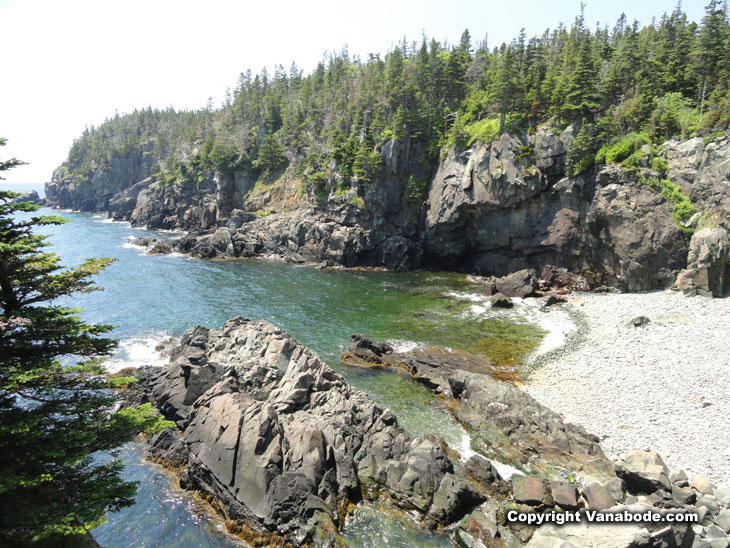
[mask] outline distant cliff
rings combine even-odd
[[[628,291],[668,287],[687,264],[692,229],[707,219],[726,223],[730,209],[730,136],[723,134],[705,143],[702,138],[667,142],[653,153],[647,150],[637,166],[629,168],[616,163],[595,166],[574,177],[566,176],[565,157],[577,131],[570,127],[558,135],[545,126],[532,133],[505,133],[490,144],[475,144],[462,152],[453,146],[430,166],[423,152],[406,140],[391,139],[381,148],[382,167],[369,185],[343,192],[329,186],[327,194],[302,191],[302,177],[292,165],[264,178],[249,169],[227,174],[214,170],[204,180],[166,184],[152,173],[151,151],[138,148],[79,182],[61,166],[46,187],[48,204],[85,211],[107,211],[115,220],[129,220],[135,226],[191,231],[175,244],[178,249],[204,258],[276,255],[292,260],[407,269],[429,267],[456,269],[482,274],[503,275],[523,268],[564,267],[584,277],[590,286],[611,285]],[[689,220],[673,215],[676,199],[659,182],[676,181],[676,189],[697,211]],[[661,165],[661,173],[647,166]]]
[[[158,252],[173,248],[202,257],[274,254],[293,260],[398,268],[435,267],[498,275],[550,265],[566,268],[590,286],[640,290],[672,285],[688,292],[723,292],[727,247],[728,129],[730,125],[730,22],[725,4],[711,1],[699,23],[690,21],[680,6],[642,29],[622,15],[616,24],[589,28],[581,13],[572,23],[529,39],[522,33],[511,42],[494,48],[464,32],[458,43],[448,44],[424,37],[420,43],[400,42],[382,57],[372,54],[366,61],[343,52],[330,54],[307,76],[297,67],[243,74],[220,108],[185,111],[145,109],[114,118],[83,133],[46,188],[49,204],[86,211],[102,211],[138,226],[188,230],[189,237],[157,247]]]

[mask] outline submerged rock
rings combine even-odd
[[[580,427],[565,423],[558,414],[543,406],[528,394],[512,384],[496,378],[511,378],[492,364],[486,357],[429,346],[401,353],[391,351],[372,351],[384,347],[362,335],[352,335],[348,351],[341,357],[344,363],[352,365],[379,365],[407,371],[416,380],[436,392],[454,400],[450,407],[455,418],[472,433],[472,446],[485,456],[527,471],[550,475],[568,476],[568,471],[579,472],[597,480],[609,480],[615,477],[613,464],[606,458],[598,443],[598,438]]]

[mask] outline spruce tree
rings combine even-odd
[[[62,270],[57,255],[44,251],[46,236],[34,233],[35,228],[64,224],[66,220],[57,216],[30,216],[39,206],[25,202],[12,202],[19,194],[2,190],[0,198],[0,545],[74,546],[81,543],[89,529],[104,522],[106,513],[134,503],[136,484],[120,478],[123,462],[112,458],[100,459],[92,457],[93,453],[118,447],[142,429],[166,426],[148,407],[112,412],[117,399],[106,378],[100,360],[114,349],[116,342],[103,336],[112,326],[86,324],[77,316],[80,311],[57,303],[58,299],[97,289],[89,279],[111,263],[111,259],[89,259],[76,269]],[[0,164],[1,171],[22,163],[13,159]]]

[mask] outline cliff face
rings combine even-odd
[[[264,180],[247,171],[226,175],[214,171],[200,182],[186,182],[165,186],[152,175],[149,151],[137,150],[80,180],[69,175],[69,166],[59,168],[45,188],[50,205],[86,211],[106,211],[116,220],[130,220],[134,226],[188,230],[191,234],[179,240],[158,245],[158,252],[175,249],[201,257],[275,255],[294,261],[310,261],[403,269],[433,267],[467,270],[475,273],[502,275],[521,269],[557,265],[584,277],[590,286],[610,285],[627,291],[668,287],[687,264],[690,235],[675,224],[671,202],[658,190],[640,182],[640,177],[660,176],[645,166],[629,172],[617,165],[601,165],[574,177],[566,177],[565,158],[575,132],[570,127],[560,135],[544,127],[531,134],[505,134],[490,144],[476,144],[464,152],[451,148],[434,165],[420,149],[407,140],[392,139],[383,146],[381,171],[368,185],[355,185],[347,192],[337,191],[330,184],[328,196],[304,190],[293,160],[288,168]],[[698,212],[726,223],[730,209],[730,137],[723,135],[705,143],[700,137],[684,142],[668,141],[660,153],[667,165],[666,174],[693,203]]]
[[[612,285],[629,291],[669,286],[686,262],[689,238],[674,224],[670,204],[657,192],[636,183],[636,178],[615,165],[602,166],[574,177],[564,177],[566,150],[561,137],[540,130],[535,136],[504,136],[490,145],[478,145],[462,153],[451,152],[441,163],[431,185],[423,228],[423,238],[428,254],[449,265],[463,265],[476,273],[503,275],[522,269],[558,265],[580,273],[592,285]]]
[[[61,208],[82,211],[106,211],[112,198],[149,175],[153,163],[150,147],[143,146],[136,149],[131,149],[124,157],[114,157],[105,168],[90,169],[84,176],[73,175],[80,167],[78,162],[68,161],[54,171],[51,182],[45,184],[45,191],[47,203]]]

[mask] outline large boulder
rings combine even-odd
[[[617,475],[623,479],[629,488],[637,492],[652,493],[658,490],[671,491],[671,484],[668,477],[670,472],[660,455],[654,451],[640,450],[624,457],[617,465]]]
[[[535,270],[531,269],[524,269],[498,279],[495,282],[497,291],[509,297],[514,297],[523,298],[529,296],[537,289],[538,283]]]
[[[25,203],[40,204],[41,200],[36,190],[30,190],[15,198],[10,202],[15,204],[20,203]]]
[[[689,253],[687,259],[687,268],[680,273],[674,287],[689,295],[698,294],[711,297],[722,297],[726,290],[725,285],[728,257],[728,233],[723,227],[708,227],[700,230],[692,236]]]

